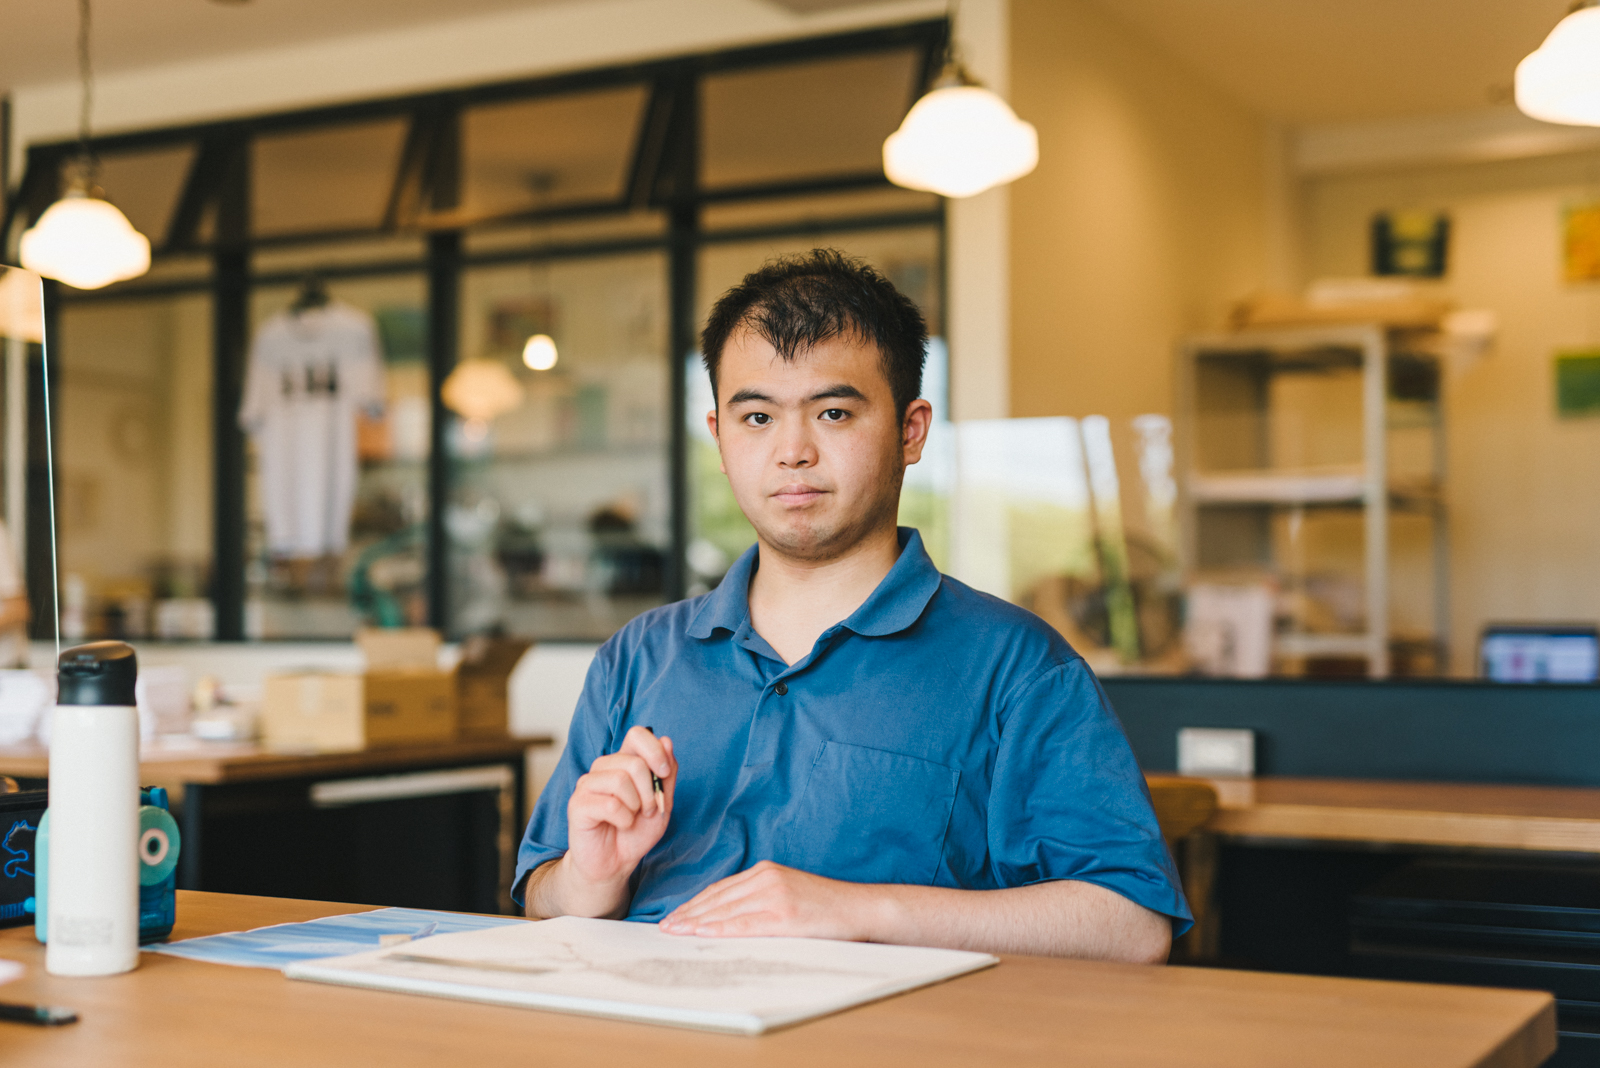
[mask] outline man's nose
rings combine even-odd
[[[777,455],[778,466],[789,469],[801,469],[814,466],[817,461],[817,454],[806,420],[788,420],[786,426],[780,427]]]

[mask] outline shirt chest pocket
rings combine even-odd
[[[931,884],[937,872],[959,778],[959,771],[924,759],[870,748],[829,741],[820,750],[787,830],[780,839],[778,862],[815,874],[860,883]]]

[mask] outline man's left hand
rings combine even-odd
[[[865,916],[871,905],[871,887],[829,879],[763,860],[747,870],[714,883],[663,919],[659,927],[669,934],[705,936],[786,936],[865,941],[869,936]]]

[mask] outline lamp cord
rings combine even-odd
[[[91,19],[90,0],[79,0],[78,60],[81,88],[79,132],[80,152],[86,159],[89,155],[90,120],[92,107],[93,87],[90,51],[90,25]]]

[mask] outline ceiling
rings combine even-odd
[[[1516,62],[1539,43],[1565,11],[1569,0],[1087,0],[1260,114],[1294,123],[1357,120],[1467,110],[1505,101]],[[107,72],[348,35],[354,35],[529,6],[586,0],[317,0],[94,0],[94,51],[96,71]],[[59,80],[74,76],[76,4],[69,0],[0,0],[0,92],[12,86]],[[854,5],[862,0],[767,0],[795,11]]]
[[[1351,121],[1468,110],[1508,101],[1515,65],[1542,40],[1566,12],[1570,0],[1089,0],[1111,17],[1131,27],[1255,111],[1291,123]]]
[[[343,36],[364,34],[506,10],[547,5],[557,0],[339,0],[92,0],[92,52],[95,72],[110,72]],[[0,92],[14,86],[55,81],[76,76],[77,3],[72,0],[0,0]]]

